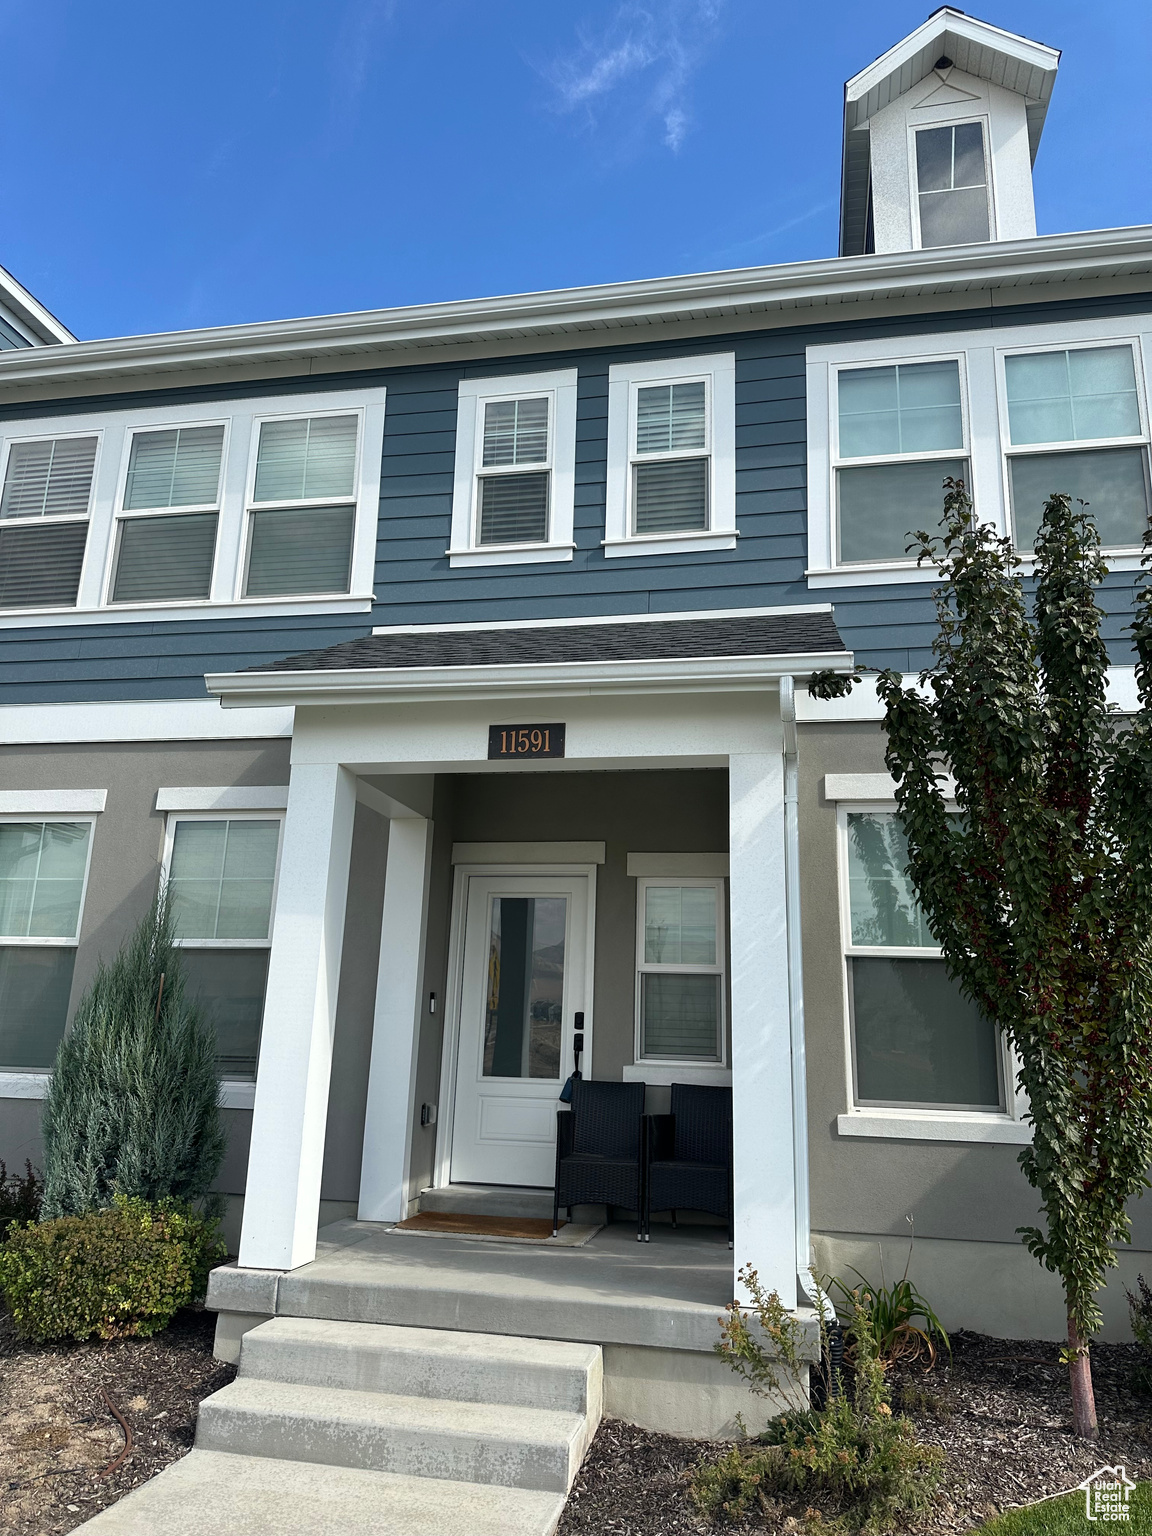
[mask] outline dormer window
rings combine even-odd
[[[979,121],[916,130],[915,137],[916,165],[921,247],[928,248],[989,241],[990,235],[988,184],[983,125]]]

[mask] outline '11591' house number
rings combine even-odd
[[[525,725],[493,725],[489,727],[488,759],[522,759],[561,758],[565,756],[565,724],[560,723]]]

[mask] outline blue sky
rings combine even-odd
[[[821,5],[752,0],[148,0],[0,0],[0,165],[0,260],[82,338],[287,317],[820,257],[835,254],[843,81],[925,19],[933,0],[827,0]],[[1147,108],[1152,22],[1149,0],[981,0],[982,18],[1065,50],[1035,174],[1040,233],[1152,222],[1152,125]]]

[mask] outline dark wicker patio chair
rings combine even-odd
[[[673,1228],[678,1210],[696,1210],[727,1217],[729,1247],[733,1247],[732,1144],[732,1095],[729,1087],[674,1084],[671,1089],[671,1114],[646,1116],[644,1238],[649,1239],[651,1209],[671,1211]]]
[[[643,1201],[641,1139],[645,1093],[645,1084],[574,1080],[570,1112],[558,1111],[553,1236],[558,1230],[560,1206],[566,1206],[569,1221],[574,1204],[600,1204],[620,1206],[637,1211],[639,1241],[642,1235]]]

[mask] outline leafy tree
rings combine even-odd
[[[44,1110],[45,1182],[42,1215],[45,1220],[111,1206],[116,1195],[156,1202],[169,1198],[190,1202],[203,1201],[214,1213],[220,1204],[207,1196],[225,1153],[225,1137],[219,1113],[214,1031],[186,994],[182,956],[173,941],[173,917],[161,896],[109,966],[102,965],[77,1008],[73,1026],[60,1045]]]
[[[875,686],[885,707],[886,757],[908,843],[910,873],[950,974],[1015,1046],[1034,1134],[1019,1163],[1040,1198],[1046,1226],[1019,1229],[1028,1250],[1061,1280],[1066,1304],[1074,1428],[1079,1436],[1097,1434],[1088,1341],[1101,1322],[1096,1296],[1115,1260],[1115,1244],[1130,1241],[1127,1202],[1147,1186],[1152,1144],[1152,591],[1141,577],[1133,626],[1139,710],[1122,723],[1105,702],[1107,657],[1094,592],[1105,573],[1094,523],[1063,494],[1047,501],[1035,547],[1035,583],[1031,620],[1011,543],[974,518],[963,484],[948,482],[941,539],[917,532],[911,547],[940,566],[935,664],[911,688],[891,669],[880,672]],[[809,685],[815,696],[837,696],[859,681],[825,673]],[[948,815],[940,778],[953,774],[960,816]]]

